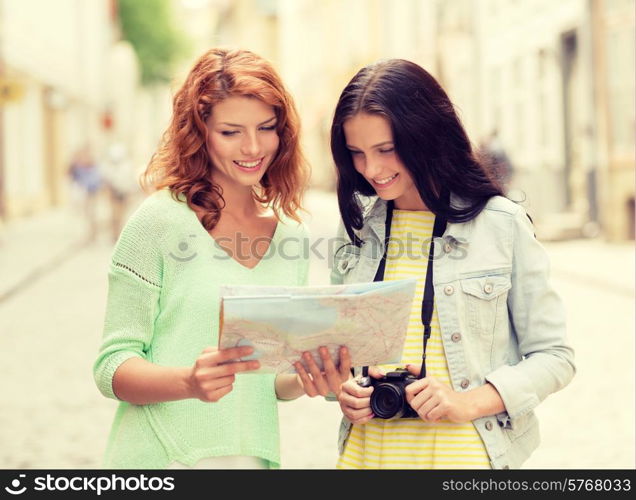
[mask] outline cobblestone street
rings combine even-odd
[[[78,246],[81,233],[77,228],[79,222],[70,211],[42,221],[48,228],[58,220],[59,232],[45,231],[33,219],[30,233],[9,231],[0,244],[0,360],[3,401],[0,413],[0,468],[99,468],[116,403],[103,398],[94,386],[91,369],[100,340],[107,288],[107,265],[112,246],[105,236],[93,245]],[[577,376],[566,389],[549,397],[537,410],[541,425],[542,443],[524,468],[602,469],[607,468],[634,468],[634,352],[634,243],[612,245],[596,239],[546,243],[552,262],[552,281],[566,302],[570,338],[576,352]],[[305,398],[280,404],[283,468],[334,468],[340,409],[337,403]],[[309,192],[307,207],[311,215],[306,218],[314,239],[332,237],[337,220],[337,206],[334,194]],[[314,257],[309,281],[313,284],[328,284],[327,259]]]

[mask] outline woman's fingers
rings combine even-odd
[[[336,366],[333,361],[328,349],[325,347],[320,347],[319,353],[323,362],[324,372],[326,377],[329,390],[337,395],[340,391],[341,384],[348,378],[348,374],[343,378],[340,370]],[[342,362],[342,357],[340,357],[340,367]]]
[[[351,379],[342,384],[342,389],[338,397],[339,404],[344,415],[354,424],[364,424],[371,420],[374,416],[370,407],[370,397],[373,391],[373,387],[363,387],[359,385],[357,379]]]
[[[357,410],[347,409],[343,409],[343,413],[347,418],[350,421],[355,424],[363,424],[369,421],[374,418],[374,415],[369,408]]]
[[[215,402],[232,390],[235,377],[233,374],[219,377],[217,374],[201,371],[197,371],[192,376],[192,385],[195,396],[199,399],[205,402]]]
[[[249,346],[242,346],[219,350],[215,348],[206,348],[198,359],[203,363],[201,364],[211,365],[220,364],[240,360],[241,358],[250,356],[254,351],[253,347]]]
[[[235,374],[258,369],[261,365],[257,360],[241,361],[235,361],[253,353],[253,348],[246,346],[242,346],[228,349],[220,350],[213,347],[207,347],[197,359],[192,369],[188,383],[193,394],[202,401],[211,402],[217,401],[232,390]]]
[[[223,397],[231,392],[233,388],[231,384],[213,390],[204,392],[203,397],[198,398],[205,402],[217,402]]]
[[[439,405],[439,401],[435,398],[430,398],[424,403],[416,410],[421,418],[425,420],[429,420],[429,413],[435,408]]]
[[[349,351],[346,346],[341,346],[339,352],[339,370],[341,378],[343,382],[349,379],[351,372],[351,360]]]
[[[303,352],[300,363],[294,364],[308,395],[312,397],[318,394],[325,396],[330,392],[337,394],[340,392],[342,383],[350,378],[350,374],[351,364],[348,349],[344,346],[339,349],[339,361],[337,366],[327,347],[321,346],[318,350],[318,354],[322,362],[322,370],[310,352]],[[298,367],[302,365],[302,372]]]
[[[342,389],[341,396],[350,395],[357,398],[370,398],[370,396],[373,391],[373,387],[369,386],[368,387],[364,387],[359,384],[359,379],[350,379],[341,386]]]
[[[361,418],[358,418],[354,420],[351,422],[358,425],[362,425],[367,423],[372,420],[375,416],[373,413],[371,413]]]
[[[196,376],[202,380],[206,380],[223,377],[257,369],[261,366],[257,360],[250,360],[252,361],[235,362],[231,362],[220,365],[216,365],[199,367],[196,371]]]
[[[347,407],[355,410],[356,409],[370,408],[370,397],[356,397],[352,395],[343,392],[339,397],[339,402]]]
[[[369,376],[370,376],[377,379],[381,378],[385,376],[385,371],[376,366],[369,366],[368,369]]]
[[[237,373],[256,370],[260,368],[260,362],[256,360],[251,360],[249,361],[237,362],[233,362],[217,367],[220,369],[224,369],[229,370],[229,373]]]
[[[319,393],[323,396],[327,395],[329,391],[329,387],[325,378],[322,374],[312,355],[308,352],[303,352],[302,359],[308,368],[312,378],[314,384]]]
[[[352,423],[360,424],[365,423],[372,419],[374,415],[373,414],[370,407],[370,397],[363,397],[359,398],[346,392],[343,389],[338,398],[342,412]]]
[[[301,362],[295,362],[294,366],[300,379],[306,394],[310,397],[314,397],[318,395],[318,391],[310,377]]]
[[[218,389],[230,386],[234,383],[235,379],[235,375],[231,375],[223,377],[217,377],[205,380],[203,380],[200,384],[201,389],[205,392],[208,393],[212,392]]]
[[[250,360],[252,361],[234,362],[229,362],[221,365],[197,366],[195,372],[197,377],[201,377],[204,379],[216,378],[259,369],[260,363],[256,360]]]
[[[206,370],[210,368],[219,368],[218,372],[219,376],[258,369],[261,364],[256,360],[239,361],[242,357],[246,357],[253,354],[253,348],[249,346],[242,346],[227,349],[219,350],[215,348],[206,348],[196,361],[194,366],[199,370]]]

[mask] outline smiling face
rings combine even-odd
[[[375,190],[379,197],[385,200],[394,200],[396,208],[406,210],[427,210],[418,192],[409,172],[395,151],[393,136],[389,122],[385,117],[379,115],[363,113],[359,113],[345,121],[343,125],[347,148],[351,155],[354,167],[367,181]]]
[[[206,123],[208,131],[207,149],[213,166],[212,176],[215,181],[225,185],[229,183],[241,186],[248,187],[258,184],[276,155],[279,145],[279,137],[276,129],[277,119],[274,108],[255,98],[240,96],[232,96],[215,105]]]

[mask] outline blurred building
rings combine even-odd
[[[205,33],[201,19],[208,19],[209,30],[202,46],[221,45],[248,47],[273,61],[294,96],[302,117],[304,147],[312,165],[312,186],[333,189],[335,177],[329,150],[329,127],[335,103],[343,87],[360,67],[383,57],[401,57],[420,63],[439,79],[452,98],[475,147],[495,129],[513,164],[514,174],[510,196],[523,202],[534,218],[543,239],[590,236],[602,231],[610,240],[634,237],[634,12],[632,0],[441,0],[319,0],[174,0],[206,14],[194,16],[188,31]]]
[[[339,93],[359,68],[381,58],[398,57],[416,61],[437,77],[451,96],[475,146],[496,129],[515,169],[509,196],[522,200],[532,215],[543,238],[560,238],[595,235],[599,230],[611,240],[634,238],[634,73],[634,0],[313,0],[172,0],[175,20],[192,41],[192,56],[175,76],[172,91],[180,83],[196,57],[213,45],[249,48],[273,61],[294,97],[302,119],[304,148],[312,167],[312,187],[334,189],[335,173],[329,149],[329,126]],[[99,151],[108,141],[125,140],[137,165],[148,161],[169,121],[171,104],[169,87],[140,88],[137,63],[131,46],[118,39],[116,0],[0,0],[0,157],[0,217],[27,212],[64,201],[64,171],[73,150],[89,142]]]
[[[345,86],[361,67],[383,58],[400,57],[413,60],[429,68],[435,60],[433,3],[409,0],[400,1],[376,0],[354,0],[350,1],[328,0],[320,2],[320,9],[314,0],[279,0],[279,20],[278,59],[282,75],[296,98],[303,120],[305,148],[312,165],[312,186],[331,189],[335,187],[335,172],[329,146],[330,125],[338,98]]]
[[[521,199],[535,219],[539,234],[545,239],[595,235],[600,228],[609,240],[634,238],[634,137],[635,133],[634,80],[634,6],[632,0],[563,0],[557,3],[546,0],[454,0],[438,2],[440,79],[459,109],[471,137],[478,141],[496,129],[514,167],[512,198]]]
[[[634,178],[636,129],[634,116],[636,111],[635,66],[635,6],[631,0],[589,0],[589,15],[593,44],[593,65],[590,69],[593,79],[594,119],[592,131],[598,139],[591,154],[597,168],[598,216],[605,234],[611,240],[634,239],[635,233]]]
[[[111,19],[109,13],[109,2],[84,2],[73,0],[62,0],[57,2],[0,0],[0,78],[19,89],[14,98],[4,101],[1,108],[2,128],[0,151],[0,175],[2,182],[0,215],[6,218],[32,213],[50,205],[62,203],[66,197],[66,172],[72,151],[88,143],[92,148],[99,147],[99,128],[107,116],[103,98],[106,69],[103,64],[111,39]]]
[[[75,152],[88,145],[98,161],[102,159],[109,145],[115,142],[123,142],[136,162],[149,159],[149,148],[156,146],[159,125],[152,92],[140,90],[138,61],[130,44],[120,39],[116,0],[19,0],[0,0],[0,85],[0,180],[0,221],[34,213],[52,206],[65,205],[68,201],[69,191],[68,166]]]
[[[329,129],[333,111],[340,93],[351,77],[364,65],[385,57],[401,57],[411,59],[430,68],[435,60],[435,2],[416,0],[348,0],[174,0],[181,10],[186,29],[199,40],[199,52],[216,45],[246,48],[256,52],[272,61],[293,95],[301,117],[303,145],[312,166],[312,187],[331,189],[335,187],[335,173],[329,150]],[[207,22],[210,31],[206,33],[204,26]]]

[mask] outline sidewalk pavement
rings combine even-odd
[[[77,254],[81,249],[92,243],[88,240],[89,231],[88,222],[82,211],[83,207],[70,204],[59,207],[55,207],[33,215],[9,221],[5,226],[0,225],[0,303],[17,293],[51,269]],[[94,242],[102,243],[110,238],[110,207],[107,193],[101,193],[96,201],[96,212],[98,232]],[[135,201],[130,208],[134,208]]]
[[[62,260],[75,254],[85,244],[85,231],[80,214],[74,213],[70,207],[61,207],[39,213],[27,218],[23,218],[11,221],[5,226],[0,229],[0,303],[19,291],[52,266],[59,264]]]
[[[634,296],[635,284],[635,247],[633,241],[614,243],[609,243],[600,238],[578,239],[543,243],[550,257],[552,276],[583,284],[589,285],[601,290],[607,291],[626,296]]]

